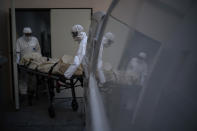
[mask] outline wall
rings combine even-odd
[[[16,0],[16,7],[19,8],[93,8],[93,11],[103,10],[106,11],[111,2],[111,0],[41,0],[43,1],[39,0]]]
[[[171,2],[167,2],[168,4],[165,2],[157,0],[124,0],[126,1],[121,1],[112,14],[117,18],[122,20],[131,27],[136,29],[141,32],[151,37],[152,38],[161,42],[165,42],[167,38],[171,35],[172,31],[176,28],[180,21],[181,20],[183,19],[184,15],[184,14],[188,9],[191,4],[191,0],[185,1],[187,0],[181,0],[186,2],[182,2],[187,6],[183,9],[179,9],[180,5],[179,1],[174,4],[171,4]],[[121,15],[127,13],[125,12],[129,12],[129,15]]]

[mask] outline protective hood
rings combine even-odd
[[[103,46],[107,48],[107,47],[112,46],[110,45],[114,43],[114,36],[111,32],[107,32],[104,36],[102,40],[102,42]]]

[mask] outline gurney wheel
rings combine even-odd
[[[53,106],[50,106],[48,109],[49,116],[52,118],[56,117],[55,116],[55,111]]]
[[[78,104],[76,100],[72,100],[72,107],[73,111],[77,111],[78,109]]]

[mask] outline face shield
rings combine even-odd
[[[81,25],[74,25],[71,30],[71,32],[72,36],[75,41],[79,41],[82,40],[82,33],[84,29]]]

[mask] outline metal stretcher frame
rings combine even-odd
[[[60,87],[65,87],[62,89],[71,89],[72,95],[72,104],[71,104],[73,111],[77,111],[78,109],[78,104],[76,99],[75,88],[75,87],[79,87],[79,86],[83,87],[83,75],[73,75],[70,79],[66,79],[63,75],[54,74],[50,73],[52,72],[52,67],[51,70],[50,69],[49,73],[42,72],[37,70],[38,69],[31,69],[26,66],[22,65],[18,65],[18,70],[20,71],[24,71],[28,73],[29,74],[35,75],[38,80],[38,76],[44,77],[45,80],[47,80],[47,83],[49,95],[49,101],[50,101],[48,109],[49,116],[52,118],[55,117],[54,100],[55,93],[54,90],[56,87],[56,90],[59,94],[60,90]],[[32,103],[32,98],[31,94],[28,93],[28,99],[29,103]],[[36,95],[37,96],[38,85],[38,81],[37,80]],[[80,84],[77,83],[80,82]]]

